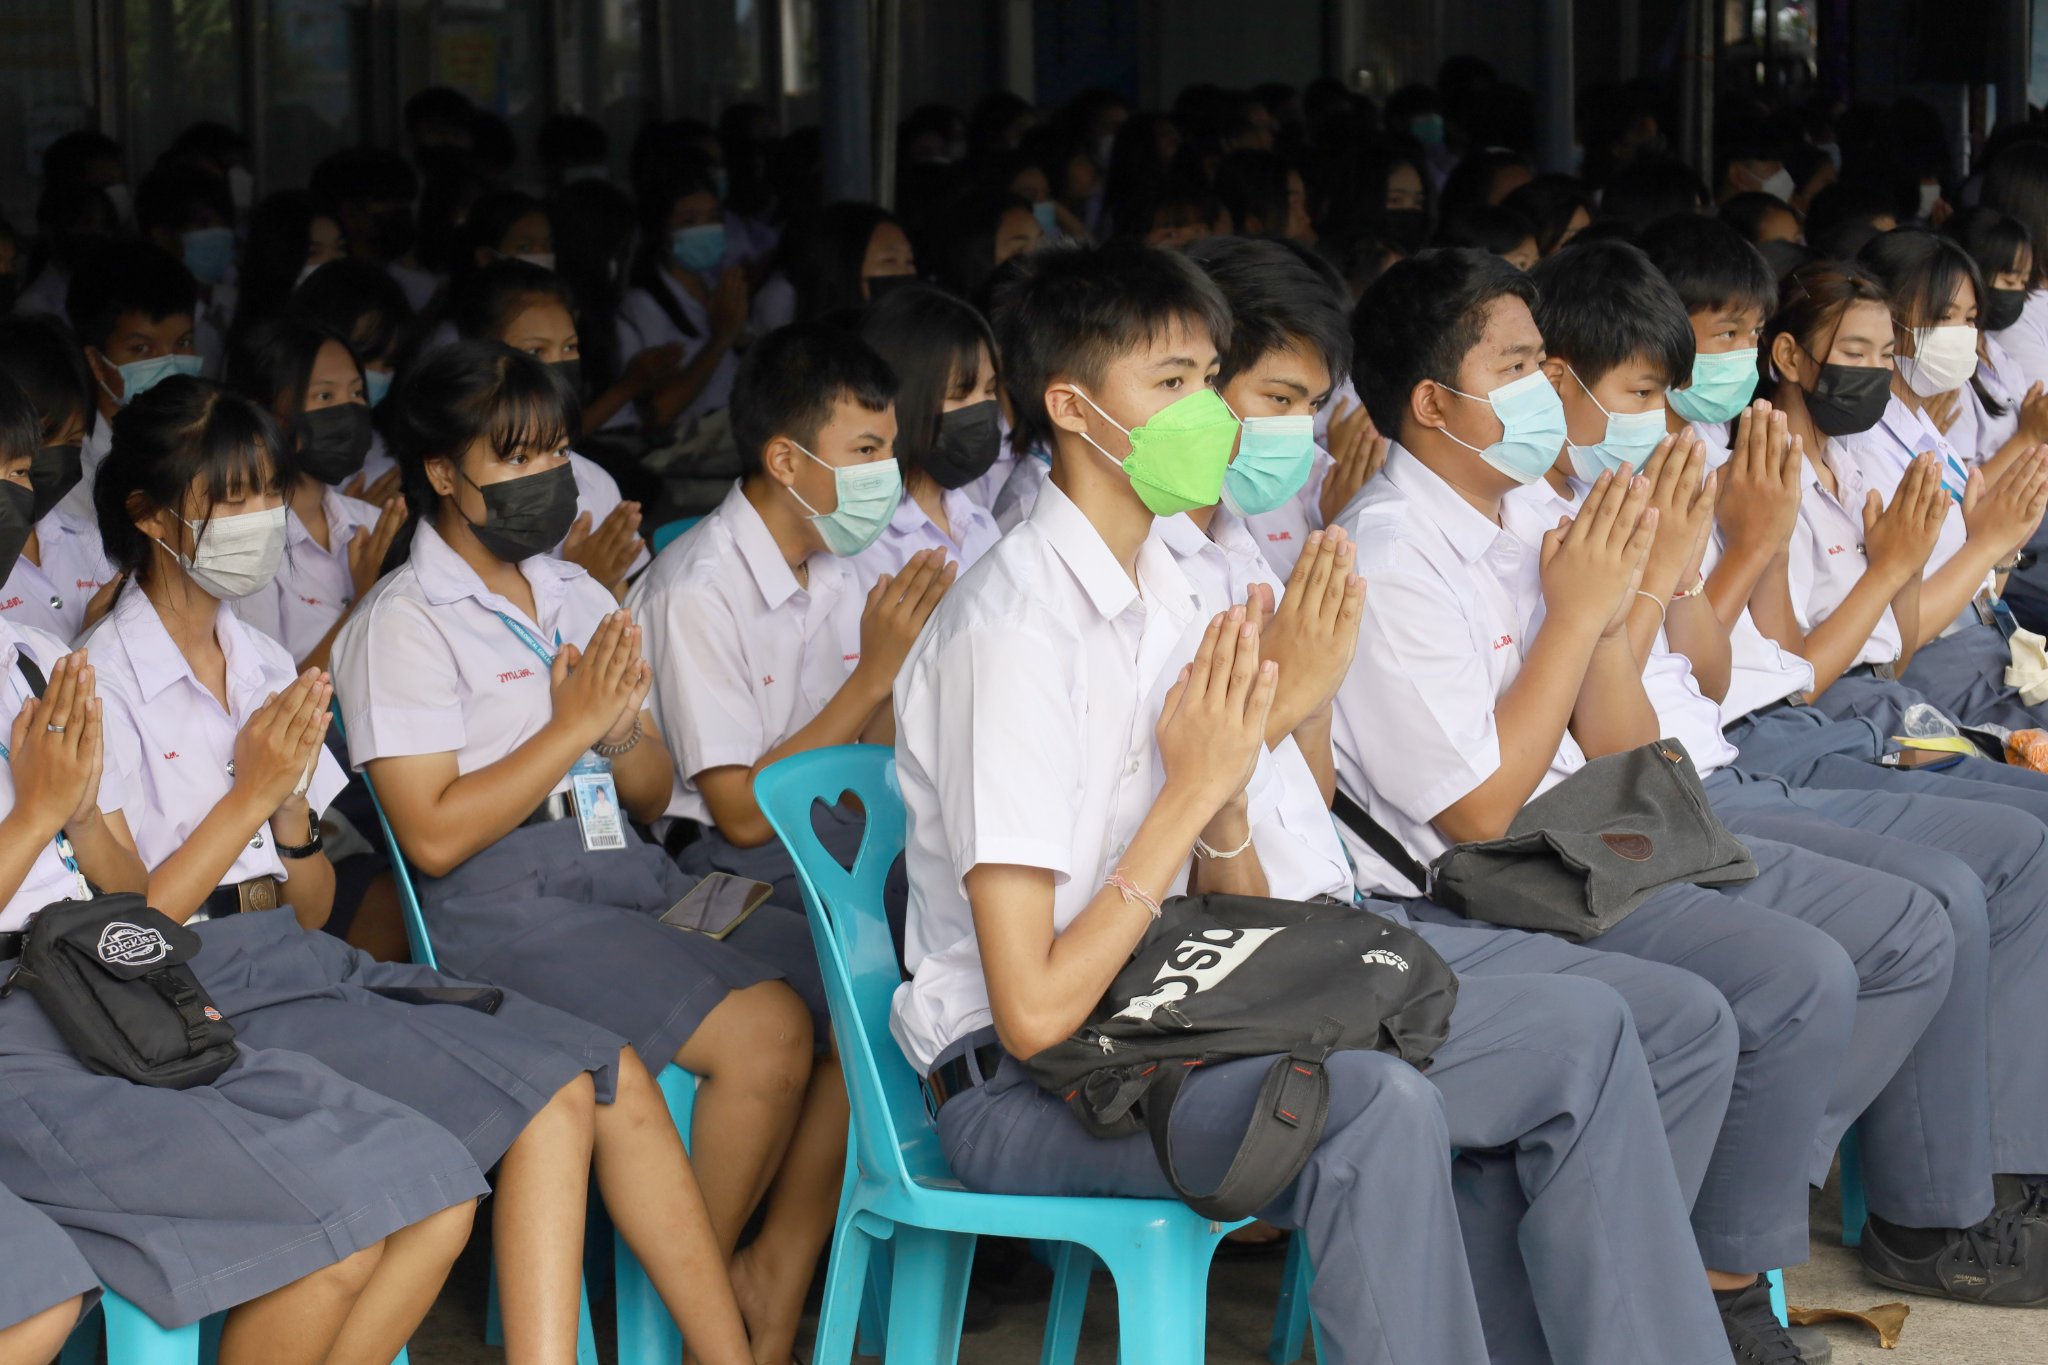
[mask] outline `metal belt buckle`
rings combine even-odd
[[[279,908],[279,884],[275,878],[264,876],[249,879],[237,885],[241,912],[266,911]]]

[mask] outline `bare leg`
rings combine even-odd
[[[469,1238],[476,1204],[472,1200],[443,1210],[386,1238],[384,1255],[350,1311],[326,1359],[328,1365],[389,1365],[417,1328],[439,1292],[449,1271]]]
[[[749,1365],[753,1360],[741,1315],[725,1286],[725,1259],[687,1157],[658,1088],[629,1048],[622,1052],[616,1100],[597,1109],[595,1168],[607,1209],[687,1340],[691,1361],[712,1365]]]
[[[402,909],[394,879],[387,871],[378,875],[367,887],[345,939],[348,944],[381,961],[405,962],[410,960],[410,943],[406,933]]]
[[[230,1310],[223,1326],[217,1365],[319,1365],[327,1360],[333,1344],[388,1247],[388,1240]]]
[[[845,1171],[849,1106],[837,1052],[817,1060],[794,1137],[776,1174],[766,1215],[757,1238],[732,1258],[732,1284],[753,1344],[755,1360],[763,1365],[787,1365],[793,1354],[805,1298],[819,1257],[829,1240],[836,1220]]]
[[[73,1328],[77,1325],[83,1303],[83,1296],[75,1296],[0,1331],[0,1361],[16,1362],[20,1365],[47,1365],[57,1357]]]
[[[675,1056],[676,1063],[699,1077],[691,1144],[692,1162],[723,1255],[730,1256],[744,1225],[783,1158],[802,1106],[811,1068],[812,1031],[809,1016],[799,997],[780,981],[770,981],[731,993],[709,1014]]]
[[[593,1136],[594,1084],[587,1073],[571,1082],[530,1122],[501,1161],[494,1184],[494,1246],[507,1361],[512,1365],[569,1365],[575,1360],[582,1278],[587,1196]]]

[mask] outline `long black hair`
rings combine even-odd
[[[123,406],[113,420],[111,449],[96,474],[93,503],[107,559],[138,581],[148,581],[153,566],[152,541],[134,522],[158,508],[178,509],[190,490],[201,489],[205,501],[196,536],[202,541],[216,505],[264,492],[282,491],[286,440],[273,416],[260,405],[212,381],[192,376],[173,376]]]
[[[915,285],[896,290],[871,304],[861,318],[861,337],[893,370],[898,383],[895,404],[898,427],[894,453],[905,476],[924,469],[925,459],[935,446],[942,407],[947,398],[963,397],[961,375],[970,388],[978,373],[981,350],[985,345],[992,359],[997,353],[993,333],[987,321],[969,304],[931,286]]]
[[[82,430],[95,405],[93,383],[80,346],[68,326],[51,314],[16,314],[0,318],[0,373],[16,383],[36,412],[41,445],[52,444],[76,419]]]

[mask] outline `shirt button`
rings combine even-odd
[[[260,833],[251,840],[250,847],[260,849],[264,846],[264,839]]]
[[[1128,775],[1135,775],[1139,772],[1141,765],[1140,760],[1132,759],[1127,768]]]

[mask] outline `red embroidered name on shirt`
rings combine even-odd
[[[98,581],[90,579],[77,579],[74,585],[77,590],[95,590],[103,585]]]
[[[858,662],[861,656],[859,652],[843,654],[842,659],[843,662]]]
[[[24,599],[18,595],[0,603],[0,611],[12,610],[21,606],[24,604]]]
[[[502,672],[498,676],[498,680],[501,684],[535,676],[530,668],[520,668],[520,669]]]
[[[762,678],[762,685],[766,686],[774,684],[775,680],[772,675],[764,675]]]
[[[1828,548],[1827,553],[1831,556],[1846,552],[1849,547],[1841,545],[1835,545]]]
[[[167,751],[163,753],[163,758],[167,760],[176,760],[180,756],[177,751]]]
[[[1291,541],[1292,537],[1291,532],[1286,531],[1268,533],[1267,538],[1270,542],[1280,542]]]
[[[1497,651],[1510,646],[1513,642],[1513,638],[1511,634],[1504,634],[1493,642],[1493,649]]]

